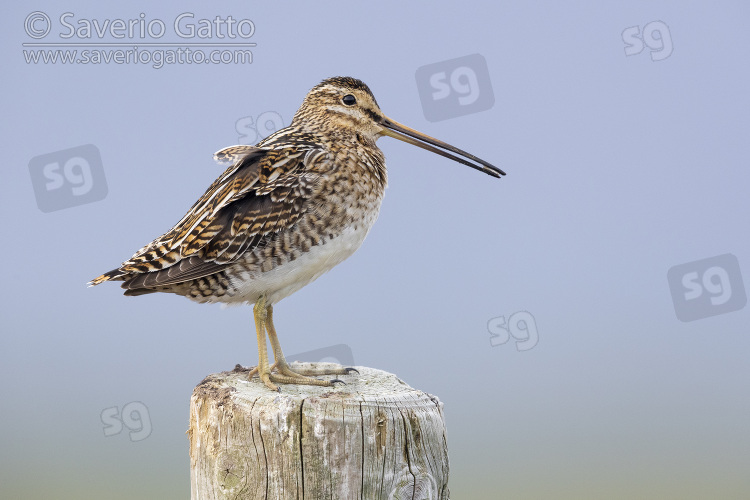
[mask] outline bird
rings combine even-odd
[[[320,375],[345,375],[357,371],[353,368],[294,368],[285,360],[273,321],[273,305],[309,284],[353,254],[360,247],[379,214],[387,182],[385,156],[375,143],[383,135],[396,138],[500,179],[506,172],[475,156],[388,118],[382,111],[367,84],[353,77],[334,77],[324,80],[309,91],[288,127],[278,130],[255,145],[234,145],[215,152],[214,159],[228,167],[170,230],[143,247],[118,267],[89,281],[89,287],[108,281],[121,281],[127,297],[159,292],[178,294],[200,303],[252,304],[260,362],[248,375],[258,377],[268,389],[279,392],[283,383],[328,386],[344,382],[338,378],[321,380]],[[274,356],[274,365],[269,364],[266,334]]]

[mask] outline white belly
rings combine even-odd
[[[242,272],[230,278],[232,286],[236,289],[231,297],[223,297],[221,301],[229,304],[246,303],[254,303],[264,294],[271,305],[290,295],[316,279],[353,254],[361,245],[370,229],[370,224],[360,224],[358,229],[349,228],[345,230],[337,237],[328,241],[324,244],[315,246],[294,260],[277,267],[267,272],[259,273]]]

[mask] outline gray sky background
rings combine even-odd
[[[3,221],[0,363],[0,491],[2,498],[185,498],[189,495],[188,408],[192,388],[207,374],[258,362],[250,307],[203,306],[168,294],[126,299],[115,284],[86,288],[88,279],[111,269],[175,223],[222,170],[211,159],[212,152],[238,142],[250,119],[280,117],[287,125],[308,90],[324,78],[341,74],[361,78],[370,86],[384,112],[396,120],[469,151],[503,168],[509,175],[500,181],[390,138],[378,141],[388,160],[389,184],[380,218],[362,248],[350,260],[274,308],[282,344],[290,355],[346,343],[356,363],[391,371],[414,387],[436,394],[445,403],[453,498],[573,499],[582,498],[736,499],[750,497],[750,375],[750,312],[741,298],[750,274],[748,139],[750,130],[749,5],[743,2],[628,2],[624,4],[535,2],[344,3],[274,5],[268,2],[223,2],[219,7],[187,2],[160,3],[40,2],[6,7],[2,22],[4,180],[0,199]],[[60,39],[62,13],[74,24],[83,19],[163,19],[168,31],[158,42],[186,42],[173,34],[172,21],[186,11],[198,19],[230,16],[253,21],[253,64],[62,64],[26,63],[22,44],[35,42],[23,25],[33,11],[45,12],[52,24],[44,42],[144,43],[140,39]],[[449,61],[478,53],[486,62],[486,75],[470,65],[482,90],[475,113],[452,103],[470,81],[459,76],[446,101],[433,100],[416,79],[418,68],[452,71]],[[35,192],[33,182],[57,184],[33,169],[57,160],[63,173],[67,149],[95,145],[106,181],[80,197],[64,193],[84,177],[74,164],[58,189]],[[129,403],[146,422],[146,430],[107,427],[101,414],[119,414]],[[538,343],[523,341],[525,326]],[[42,206],[79,205],[44,212]],[[429,122],[430,112],[449,115]]]

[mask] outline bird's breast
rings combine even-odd
[[[221,302],[234,303],[255,303],[261,295],[266,295],[268,303],[273,304],[299,290],[351,256],[361,245],[378,216],[382,197],[382,190],[361,191],[355,190],[333,191],[318,201],[293,228],[277,235],[266,247],[257,249],[226,271],[231,288]]]

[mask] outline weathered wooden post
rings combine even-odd
[[[293,385],[284,385],[280,394],[269,391],[258,379],[248,380],[246,370],[238,367],[233,371],[210,375],[196,387],[191,398],[189,427],[192,500],[243,499],[333,499],[444,500],[449,498],[448,481],[449,466],[446,434],[441,402],[435,397],[410,387],[391,373],[359,366],[360,375],[338,376],[347,382],[334,388]],[[326,363],[314,363],[300,366],[322,366]]]

